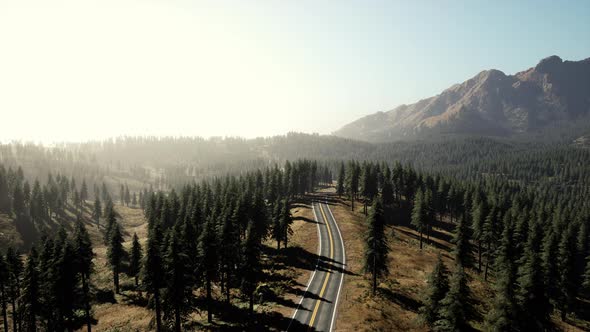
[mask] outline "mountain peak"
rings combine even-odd
[[[590,89],[590,61],[564,61],[558,56],[554,55],[543,59],[534,67],[513,75],[507,75],[497,69],[485,70],[462,83],[454,85],[435,96],[423,99],[416,103],[397,107],[388,112],[369,115],[347,125],[334,133],[338,136],[371,141],[390,141],[424,135],[453,134],[467,134],[497,136],[508,136],[537,130],[566,121],[574,122],[581,116],[590,115],[590,99],[587,94]]]
[[[535,68],[536,71],[543,73],[548,73],[556,71],[563,64],[563,60],[558,56],[557,55],[553,55],[543,59],[539,62]]]

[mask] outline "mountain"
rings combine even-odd
[[[443,134],[457,134],[498,136],[507,137],[574,122],[590,115],[590,58],[579,61],[563,61],[559,56],[551,56],[542,60],[533,68],[509,76],[498,70],[487,70],[462,83],[450,87],[438,95],[407,105],[402,105],[390,111],[371,114],[346,125],[333,134],[338,136],[369,141],[390,141],[423,136],[437,136]]]

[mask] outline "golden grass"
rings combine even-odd
[[[454,263],[451,254],[453,244],[440,238],[430,237],[431,244],[425,241],[423,250],[419,250],[418,233],[411,228],[396,225],[386,227],[390,247],[389,262],[390,276],[379,280],[379,293],[375,296],[371,295],[369,276],[364,274],[362,265],[364,248],[363,238],[367,228],[362,203],[355,203],[355,212],[351,211],[350,201],[336,199],[337,204],[330,207],[338,223],[345,242],[347,261],[347,269],[353,275],[346,275],[342,290],[335,331],[428,331],[428,328],[419,324],[417,312],[428,276],[434,266],[438,252],[442,252],[443,260],[450,272]],[[475,308],[481,319],[470,322],[476,330],[484,330],[482,321],[489,309],[489,301],[494,295],[490,282],[485,282],[476,270],[468,270],[470,280],[469,284],[475,303]],[[558,328],[568,331],[583,331],[575,326],[562,322],[555,316],[553,320]],[[449,240],[451,234],[443,229],[434,229]]]

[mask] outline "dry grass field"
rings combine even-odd
[[[425,242],[424,250],[419,249],[418,234],[403,222],[408,216],[393,216],[386,228],[391,249],[390,258],[390,275],[380,280],[378,294],[371,297],[369,281],[363,271],[364,234],[366,226],[362,203],[357,202],[352,212],[348,200],[340,199],[328,190],[324,190],[321,195],[328,195],[332,212],[339,225],[345,244],[347,263],[347,269],[341,294],[336,325],[336,331],[428,331],[417,321],[417,314],[427,277],[433,267],[438,253],[442,253],[443,258],[449,269],[453,263],[450,252],[453,246],[450,242],[452,225],[447,220],[433,230],[433,236]],[[276,243],[269,240],[264,245],[262,260],[264,273],[259,288],[260,297],[255,304],[257,331],[282,331],[286,329],[306,287],[317,260],[317,230],[310,204],[314,196],[310,194],[292,205],[293,233],[287,248],[276,249]],[[112,275],[106,261],[106,249],[102,241],[101,227],[90,221],[90,211],[87,207],[83,216],[95,248],[94,272],[91,278],[95,301],[92,305],[95,331],[153,331],[153,311],[146,308],[147,298],[135,289],[133,280],[123,273],[120,277],[121,294],[113,295]],[[232,305],[228,306],[223,302],[219,287],[214,287],[215,311],[213,324],[206,323],[206,310],[196,310],[190,317],[185,327],[185,331],[242,331],[244,321],[247,317],[247,303],[237,290],[232,292]],[[125,249],[130,249],[132,236],[136,232],[143,246],[147,236],[147,225],[141,209],[115,205],[123,231]],[[476,271],[469,271],[471,288],[478,317],[471,323],[476,330],[483,330],[482,317],[488,310],[488,300],[494,295],[489,284],[484,282]],[[0,237],[2,244],[20,242],[20,238],[8,216],[0,215]],[[555,317],[556,327],[566,331],[583,331],[579,328],[562,322]],[[586,322],[577,321],[576,325],[587,328]]]
[[[427,327],[421,325],[418,319],[418,311],[428,275],[434,266],[439,251],[448,269],[452,270],[453,260],[451,253],[454,244],[450,243],[452,235],[449,231],[454,226],[444,219],[440,226],[433,229],[429,240],[425,240],[424,248],[420,251],[418,233],[407,226],[407,216],[393,216],[386,228],[391,250],[389,256],[389,276],[379,280],[377,296],[372,296],[368,277],[363,270],[364,235],[367,228],[362,203],[355,202],[355,211],[351,211],[350,201],[340,198],[330,193],[332,202],[330,207],[339,225],[345,244],[348,274],[346,274],[342,291],[335,331],[428,331]],[[493,297],[492,285],[483,281],[483,277],[474,270],[469,270],[470,281],[469,285],[473,296],[476,316],[471,323],[475,330],[483,330],[483,318],[489,309],[487,301]],[[565,331],[583,331],[578,327],[564,323],[554,317],[555,325]]]

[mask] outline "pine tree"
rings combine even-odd
[[[24,330],[30,332],[35,332],[37,329],[37,317],[40,311],[40,305],[39,300],[40,296],[39,283],[39,273],[37,269],[37,253],[34,247],[32,249],[27,260],[27,261],[23,277],[23,291],[20,300],[20,314],[24,326]]]
[[[530,227],[525,247],[521,266],[518,272],[518,283],[519,287],[517,295],[517,300],[519,307],[520,326],[522,331],[528,331],[543,330],[549,320],[549,316],[551,308],[545,289],[543,269],[539,251],[540,232],[541,232],[538,222],[533,222]]]
[[[90,298],[90,294],[89,290],[90,286],[90,277],[93,267],[92,258],[93,260],[94,254],[92,248],[92,244],[88,233],[82,221],[78,220],[76,224],[76,228],[74,234],[74,250],[76,254],[75,260],[76,262],[76,272],[81,276],[84,308],[86,319],[87,331],[91,332]]]
[[[387,257],[390,249],[387,243],[387,239],[384,232],[384,217],[381,199],[379,198],[374,201],[371,211],[371,213],[367,220],[368,226],[368,231],[365,238],[365,252],[364,269],[366,273],[371,273],[372,277],[372,293],[375,294],[377,289],[377,278],[388,274],[388,262]]]
[[[129,275],[134,278],[135,282],[135,286],[138,287],[139,283],[139,275],[141,267],[142,253],[142,249],[138,237],[136,233],[134,233],[133,238],[130,258],[129,267]]]
[[[80,191],[80,198],[83,204],[88,198],[88,188],[85,179],[83,179]]]
[[[345,163],[341,162],[339,170],[339,172],[337,184],[337,193],[339,197],[340,198],[345,192],[345,169],[344,164]]]
[[[125,187],[122,183],[120,186],[120,191],[119,195],[120,203],[121,205],[125,205]]]
[[[282,233],[282,239],[284,244],[284,248],[286,248],[288,244],[289,237],[293,232],[291,228],[293,221],[290,210],[289,202],[286,199],[282,200],[281,215],[280,222],[280,226]]]
[[[106,226],[104,230],[103,237],[103,238],[105,245],[108,245],[110,240],[111,240],[111,234],[114,228],[117,224],[116,215],[112,201],[109,200],[105,206],[104,216],[106,219]]]
[[[501,242],[495,262],[495,269],[497,273],[494,286],[495,292],[495,296],[492,302],[492,309],[488,314],[486,318],[486,324],[492,331],[511,331],[516,330],[518,323],[516,314],[517,308],[514,287],[515,280],[514,257],[514,245],[511,238],[514,228],[509,218],[503,229]]]
[[[472,249],[470,239],[470,228],[466,221],[464,217],[459,217],[459,221],[456,227],[452,242],[456,245],[453,249],[453,254],[456,262],[466,268],[471,267],[473,259],[472,256]]]
[[[131,201],[131,198],[129,189],[127,184],[125,184],[124,199],[126,207],[127,205],[128,207]]]
[[[23,264],[20,255],[16,250],[11,247],[9,247],[6,253],[6,261],[8,269],[8,285],[10,298],[12,309],[13,330],[18,332],[18,327],[20,323],[18,312],[17,301],[20,295],[20,276],[23,270]]]
[[[493,207],[487,216],[482,227],[482,232],[481,237],[486,246],[486,261],[484,273],[484,280],[488,281],[487,280],[489,267],[492,260],[493,247],[495,246],[495,242],[497,237],[497,225],[498,215],[497,208]]]
[[[0,254],[0,303],[2,311],[3,322],[4,326],[4,331],[8,331],[8,317],[7,313],[8,291],[7,285],[9,276],[8,275],[8,266],[2,254]],[[0,172],[0,176],[2,175]]]
[[[221,272],[225,281],[225,299],[227,303],[230,303],[230,291],[235,274],[235,267],[238,263],[239,257],[239,233],[233,218],[228,211],[222,222],[219,245],[220,243],[220,250]]]
[[[425,203],[423,199],[423,192],[419,189],[414,200],[414,204],[411,217],[411,225],[415,227],[419,232],[420,245],[420,249],[424,248],[423,247],[423,234],[426,228],[427,222],[426,208]]]
[[[272,236],[275,241],[276,241],[277,245],[277,250],[280,249],[280,244],[283,238],[283,233],[281,219],[282,221],[282,205],[280,201],[281,200],[277,200],[274,205],[273,218]]]
[[[190,286],[190,275],[192,271],[187,270],[188,255],[183,250],[182,242],[181,226],[178,222],[175,226],[164,257],[165,272],[167,279],[164,299],[165,307],[165,316],[170,320],[174,318],[173,324],[175,332],[180,332],[181,328],[182,322],[186,317],[189,312],[190,306],[190,300],[192,296],[192,290]]]
[[[112,270],[113,276],[114,289],[116,294],[119,294],[119,274],[121,270],[122,264],[123,254],[124,256],[123,240],[119,224],[115,221],[110,232],[109,237],[108,248],[107,255],[109,264]]]
[[[102,214],[102,209],[100,199],[97,197],[96,197],[93,210],[92,217],[94,220],[97,226],[98,228],[100,224],[100,218]]]
[[[161,252],[162,238],[162,231],[159,222],[155,222],[149,229],[147,246],[146,247],[146,254],[143,261],[142,278],[142,282],[147,292],[153,296],[156,318],[156,331],[158,332],[162,331],[160,291],[164,284],[164,280],[163,261]]]
[[[394,202],[394,194],[390,179],[385,178],[383,181],[382,189],[381,194],[382,200],[384,207],[390,207]]]
[[[207,302],[208,322],[212,323],[212,282],[216,276],[218,260],[217,254],[218,246],[216,235],[214,218],[210,217],[205,226],[200,236],[198,250],[200,260],[204,275],[206,286],[206,296]]]
[[[562,320],[565,320],[566,314],[572,310],[576,296],[576,292],[577,288],[576,284],[575,265],[575,261],[576,241],[575,243],[576,227],[571,223],[563,233],[559,244],[558,251],[559,285],[560,292],[557,303],[560,311]]]
[[[423,306],[420,308],[419,313],[422,321],[431,327],[434,327],[435,322],[440,319],[439,313],[440,311],[441,303],[449,289],[448,272],[442,260],[442,257],[439,251],[437,262],[431,274],[429,275],[425,295],[423,302]]]
[[[478,272],[481,273],[482,263],[482,253],[483,231],[484,224],[487,212],[484,203],[481,198],[478,189],[473,196],[472,211],[472,225],[473,239],[477,242],[478,264]]]
[[[439,315],[440,319],[435,322],[435,330],[447,332],[464,331],[469,330],[470,327],[468,321],[472,311],[471,304],[471,296],[469,288],[467,284],[467,275],[462,266],[457,265],[450,279],[450,285],[449,290],[442,301],[440,303],[440,308]]]
[[[257,286],[260,268],[259,264],[260,258],[260,241],[255,231],[254,222],[251,220],[248,225],[245,239],[242,245],[242,251],[243,255],[242,259],[242,263],[240,267],[242,277],[241,286],[242,293],[248,296],[249,300],[249,306],[250,316],[252,317],[254,310],[254,293]]]
[[[548,229],[543,240],[542,261],[544,276],[544,285],[545,285],[547,294],[550,300],[557,301],[559,294],[559,290],[558,286],[559,282],[559,270],[556,257],[558,257],[558,248],[559,240],[557,232],[553,229]]]

